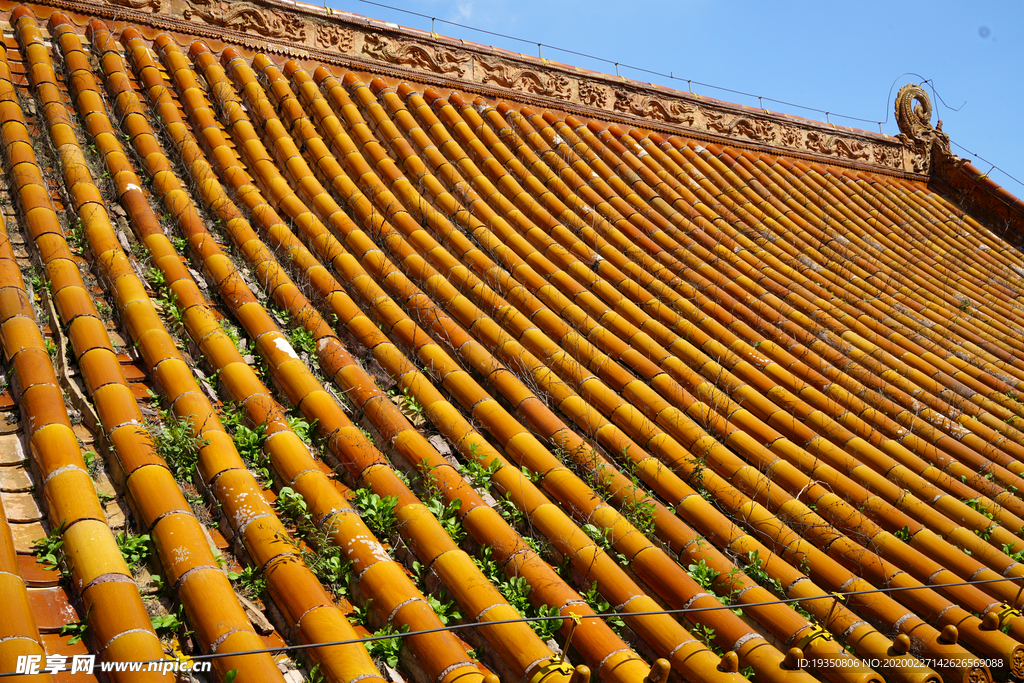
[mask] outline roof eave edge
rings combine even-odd
[[[942,184],[953,199],[965,210],[977,217],[983,217],[987,226],[1006,238],[1018,244],[1024,243],[1024,202],[1001,186],[967,160],[950,153],[947,145],[945,149],[933,148],[931,165],[932,179]]]

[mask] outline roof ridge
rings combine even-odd
[[[191,0],[183,5],[163,0],[44,0],[39,3],[148,25],[300,59],[310,59],[461,90],[487,96],[495,96],[624,123],[642,123],[646,128],[712,141],[742,145],[900,175],[920,175],[924,163],[896,137],[729,102],[576,67],[540,57],[518,53],[294,0],[240,0],[223,6],[215,0]]]

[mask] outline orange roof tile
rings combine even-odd
[[[0,203],[0,331],[6,363],[0,417],[0,598],[10,604],[0,625],[0,674],[92,654],[102,663],[195,657],[221,680],[384,680],[573,682],[703,681],[971,682],[1024,677],[1024,435],[1022,203],[950,151],[948,135],[931,126],[928,96],[912,85],[897,94],[898,139],[730,104],[285,0],[234,3],[64,0],[1,9],[0,130],[6,185]],[[114,680],[171,679],[144,667]],[[363,639],[412,632],[398,641]]]

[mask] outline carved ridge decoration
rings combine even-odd
[[[735,116],[727,121],[725,113],[706,109],[702,111],[708,129],[721,134],[731,136],[740,136],[760,142],[773,143],[777,140],[778,134],[772,122],[759,118],[743,116]]]
[[[598,108],[605,108],[611,91],[608,87],[592,81],[584,80],[580,80],[578,90],[580,102],[588,106],[592,106]]]
[[[913,138],[925,137],[933,128],[930,121],[932,110],[931,102],[923,88],[913,84],[908,84],[899,89],[895,103],[895,113],[898,125],[901,133]]]
[[[780,128],[780,132],[781,144],[788,147],[799,148],[804,146],[804,132],[795,126],[783,124]]]
[[[471,44],[460,50],[422,36],[345,14],[329,16],[299,6],[289,7],[275,0],[78,0],[34,0],[41,4],[121,18],[135,14],[135,21],[205,37],[225,39],[255,50],[374,70],[408,79],[421,72],[424,82],[474,89],[481,94],[518,99],[515,95],[491,91],[494,87],[563,101],[570,110],[581,107],[603,111],[614,117],[636,117],[649,121],[649,125],[676,127],[684,135],[722,137],[859,165],[875,165],[896,172],[929,173],[928,146],[905,133],[896,141],[871,134],[755,110],[602,75],[576,72],[558,65],[545,66],[523,56],[492,54]],[[936,131],[925,123],[909,123],[912,130]],[[912,96],[909,109],[898,101],[897,108],[915,114]]]
[[[316,46],[328,49],[336,49],[341,52],[351,52],[354,43],[355,37],[352,29],[336,24],[328,24],[316,23],[315,30]]]
[[[871,149],[862,142],[829,135],[815,131],[809,131],[805,143],[808,149],[827,155],[867,161],[871,159]]]
[[[895,100],[895,115],[900,131],[899,137],[904,144],[905,156],[908,166],[918,173],[928,173],[933,168],[933,156],[953,157],[948,136],[942,132],[942,121],[934,128],[931,123],[932,106],[927,94],[919,85],[907,84],[900,89]]]
[[[903,160],[902,147],[895,145],[884,145],[877,144],[872,145],[873,151],[873,162],[879,165],[902,170],[903,166]]]
[[[113,4],[130,9],[146,11],[154,13],[159,13],[162,9],[163,4],[162,0],[108,0]]]
[[[618,90],[615,94],[614,110],[629,113],[646,118],[673,123],[680,123],[691,126],[695,124],[698,112],[698,108],[694,105],[680,101],[667,101],[637,92],[629,92]]]
[[[567,99],[571,98],[572,90],[571,83],[568,77],[554,71],[546,73],[533,69],[514,66],[503,61],[493,58],[477,60],[477,64],[480,68],[481,83],[493,83],[503,87],[538,95]]]
[[[986,218],[983,225],[1019,245],[1024,245],[1024,202],[997,185],[966,160],[952,153],[948,136],[941,131],[941,121],[933,128],[930,122],[931,107],[925,92],[917,86],[910,85],[901,89],[896,99],[896,113],[901,132],[900,138],[906,141],[903,148],[907,156],[913,155],[912,162],[915,167],[922,166],[949,188],[956,203],[966,211]],[[1017,661],[1024,659],[1024,654]]]
[[[697,106],[681,98],[659,97],[636,91],[614,90],[615,99],[611,107],[615,111],[657,121],[687,126],[698,130],[734,138],[745,138],[759,143],[864,163],[871,163],[897,170],[904,170],[903,147],[898,144],[860,140],[853,136],[845,136],[745,114],[732,114],[725,108],[719,109],[706,105]],[[606,97],[599,95],[601,86],[580,79],[579,94],[581,103],[606,109]]]
[[[218,0],[191,0],[190,4],[182,13],[185,19],[190,20],[197,18],[212,25],[230,27],[245,33],[256,33],[265,37],[280,38],[304,42],[306,37],[306,21],[295,13],[262,8],[249,2],[222,2]]]
[[[367,33],[362,48],[363,53],[387,62],[463,78],[472,65],[472,57],[466,53],[441,47],[437,47],[410,42],[397,41],[377,33]]]
[[[1011,238],[1019,244],[1024,245],[1024,212],[1019,206],[1021,202],[1012,203],[1008,197],[999,195],[988,185],[979,178],[980,171],[967,163],[965,159],[952,155],[947,156],[941,153],[936,155],[932,165],[933,175],[945,184],[956,204],[976,217],[984,216],[986,220],[981,223],[1005,238]]]

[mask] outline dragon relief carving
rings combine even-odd
[[[616,91],[614,109],[621,112],[628,113],[647,118],[674,123],[680,123],[692,126],[696,120],[697,106],[678,101],[669,101],[635,92]]]
[[[215,26],[230,28],[245,33],[255,33],[266,37],[283,38],[295,41],[304,41],[306,36],[306,23],[299,15],[288,12],[263,9],[247,2],[221,2],[217,0],[192,0],[183,13],[184,18],[188,20],[195,18]]]
[[[904,145],[904,156],[913,171],[920,173],[929,172],[933,166],[933,156],[952,157],[949,138],[942,130],[942,121],[933,128],[931,121],[932,106],[926,92],[919,85],[907,84],[899,90],[895,103],[895,114],[900,131],[899,138]]]
[[[899,90],[895,103],[895,114],[901,134],[911,138],[920,138],[927,135],[934,130],[930,122],[932,110],[930,100],[922,87],[912,84],[907,84]]]
[[[402,42],[374,33],[367,33],[362,48],[363,52],[382,61],[463,78],[469,68],[472,59],[469,54],[441,47],[433,47],[411,42]]]
[[[318,24],[315,24],[315,37],[317,46],[323,48],[336,48],[341,52],[347,52],[351,51],[354,41],[354,34],[352,30],[348,28],[334,24]]]
[[[571,95],[571,82],[566,76],[555,73],[544,73],[531,69],[518,67],[499,61],[488,61],[481,58],[478,62],[482,72],[480,80],[484,83],[493,83],[500,86],[533,94],[565,99],[569,99]]]
[[[778,136],[773,124],[769,121],[761,119],[743,116],[736,116],[727,121],[725,113],[711,110],[703,110],[708,129],[726,135],[737,135],[761,142],[774,142]]]
[[[869,160],[871,155],[871,148],[863,142],[830,135],[816,131],[807,131],[806,146],[808,150],[831,156],[835,156],[855,160]]]
[[[107,0],[112,4],[130,9],[147,11],[153,13],[161,12],[163,4],[162,0]]]
[[[589,81],[579,81],[579,96],[580,100],[583,104],[600,108],[606,108],[609,95],[609,87]]]

